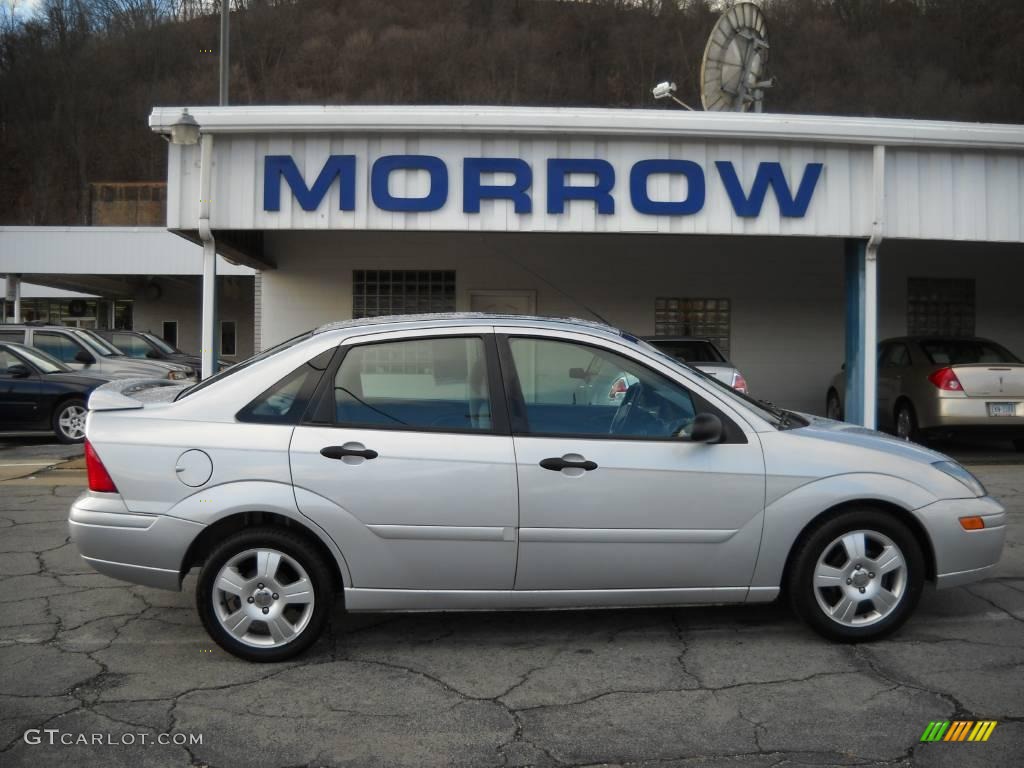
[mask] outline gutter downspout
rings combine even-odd
[[[210,225],[213,149],[213,136],[205,132],[201,137],[200,164],[200,199],[198,223],[198,233],[203,246],[201,341],[201,378],[205,379],[215,373],[217,340],[216,336],[217,298],[216,273],[216,245]]]
[[[864,378],[861,390],[863,397],[863,419],[865,428],[875,429],[877,425],[877,348],[878,338],[877,327],[878,305],[877,272],[878,252],[883,239],[885,219],[885,145],[875,145],[873,153],[873,215],[872,230],[866,247],[864,271],[864,343],[865,357],[862,369]]]

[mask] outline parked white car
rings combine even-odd
[[[289,658],[315,642],[339,593],[347,611],[515,609],[765,602],[786,591],[798,614],[825,637],[848,641],[875,639],[895,630],[909,617],[927,580],[944,588],[985,578],[999,561],[1006,532],[1007,514],[967,470],[943,455],[857,427],[766,407],[611,327],[577,321],[478,315],[363,319],[323,326],[188,388],[163,381],[111,382],[91,394],[86,430],[89,488],[70,507],[70,530],[81,554],[97,571],[128,581],[176,591],[189,569],[200,567],[196,606],[213,640],[235,655],[260,662]],[[584,396],[579,370],[624,371],[636,380],[618,401]]]

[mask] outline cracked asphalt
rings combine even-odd
[[[785,606],[492,614],[334,615],[331,630],[301,660],[277,665],[253,665],[226,655],[207,638],[193,610],[194,574],[180,594],[127,585],[90,572],[67,539],[66,510],[81,486],[46,475],[0,485],[0,766],[208,766],[219,768],[310,766],[744,766],[815,765],[1015,766],[1024,764],[1024,466],[973,467],[988,488],[1011,510],[1010,542],[996,577],[966,588],[926,593],[916,616],[894,638],[867,646],[828,644],[796,622]],[[998,720],[987,743],[918,743],[930,720]],[[26,744],[25,729],[53,729],[73,739],[99,733],[115,744]],[[139,744],[161,733],[201,734],[203,743],[184,746]]]

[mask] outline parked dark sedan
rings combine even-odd
[[[201,369],[201,361],[200,357],[183,352],[152,333],[128,330],[96,330],[95,332],[103,337],[128,356],[136,358],[163,360],[192,367],[198,373]],[[217,371],[229,367],[227,363],[218,360]]]
[[[77,372],[41,350],[14,343],[0,343],[0,436],[29,436],[53,432],[62,443],[81,443],[85,436],[86,400],[93,389],[110,380],[106,377]]]

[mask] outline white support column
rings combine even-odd
[[[13,301],[13,316],[12,321],[15,323],[22,323],[21,302],[21,279],[20,275],[9,275],[7,279],[8,283],[8,290]]]
[[[198,223],[198,232],[203,245],[202,309],[201,324],[201,378],[205,379],[216,372],[217,346],[217,295],[216,244],[210,226],[211,190],[211,179],[213,156],[213,135],[203,134],[201,138],[200,169],[200,209]]]
[[[885,220],[885,145],[875,145],[873,153],[873,213],[872,232],[865,250],[864,279],[864,323],[863,334],[866,353],[863,366],[864,426],[874,430],[877,425],[877,345],[878,302],[877,269],[879,248],[883,237]]]

